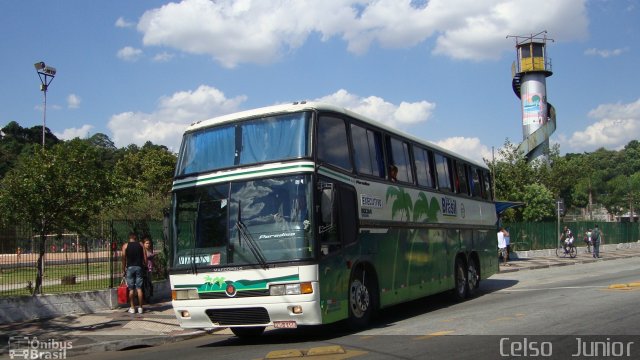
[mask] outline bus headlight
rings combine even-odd
[[[270,294],[271,296],[294,295],[305,294],[309,294],[313,293],[313,288],[311,282],[305,282],[303,283],[297,283],[285,284],[271,285],[269,288]]]
[[[172,290],[172,300],[190,300],[199,299],[199,297],[197,289],[182,289],[180,290]]]

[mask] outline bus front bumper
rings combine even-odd
[[[273,326],[283,328],[291,328],[304,325],[317,325],[322,324],[322,318],[319,300],[315,296],[299,295],[297,296],[279,297],[260,297],[261,301],[246,299],[200,300],[176,300],[172,301],[173,306],[176,317],[181,327],[186,328],[211,329],[229,327]]]

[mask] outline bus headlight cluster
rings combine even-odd
[[[311,282],[305,282],[301,283],[282,284],[274,285],[270,285],[269,290],[271,296],[294,295],[305,294],[309,294],[313,293],[313,288]]]
[[[185,289],[183,290],[172,290],[172,300],[190,300],[199,299],[198,291],[195,289]]]

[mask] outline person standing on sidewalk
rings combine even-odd
[[[503,259],[503,263],[505,266],[509,266],[508,261],[507,245],[506,245],[504,233],[504,228],[500,227],[499,231],[497,232],[498,246],[499,252],[501,255]]]
[[[143,309],[142,307],[143,303],[143,268],[146,273],[147,267],[147,257],[142,245],[137,240],[137,235],[132,231],[129,235],[129,242],[124,244],[122,248],[122,255],[123,271],[125,274],[127,284],[129,291],[129,296],[130,306],[129,313],[135,313],[134,300],[134,292],[136,293],[138,300],[138,313],[142,315]]]
[[[600,258],[599,252],[599,248],[601,240],[601,233],[599,229],[597,224],[595,224],[593,230],[591,234],[591,238],[593,245],[593,258]]]

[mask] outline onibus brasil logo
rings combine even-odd
[[[10,359],[66,359],[68,350],[72,348],[72,341],[61,341],[54,339],[39,340],[36,336],[32,337],[26,336],[13,336],[9,338],[9,353]]]

